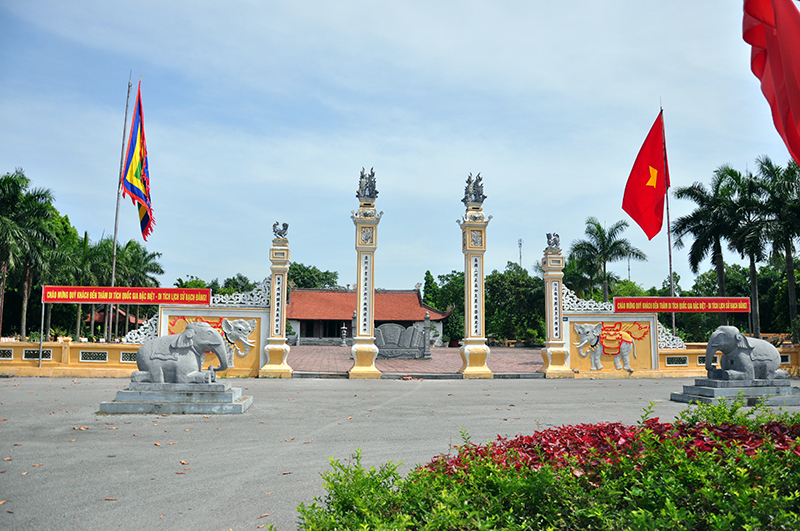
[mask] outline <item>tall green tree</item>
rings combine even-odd
[[[621,237],[628,225],[627,221],[622,220],[615,223],[606,230],[602,224],[594,216],[586,219],[586,227],[585,231],[586,239],[574,241],[570,250],[570,258],[588,265],[601,273],[603,281],[603,301],[608,303],[609,293],[609,280],[607,268],[607,263],[628,259],[646,261],[647,257],[642,251],[635,247],[626,239]]]
[[[509,261],[503,273],[495,270],[485,277],[485,317],[487,333],[494,335],[501,339],[545,338],[544,315],[544,280],[540,277],[531,275],[517,263]]]
[[[162,254],[158,252],[150,252],[141,244],[137,241],[132,239],[122,246],[118,255],[118,262],[122,263],[121,273],[118,285],[133,287],[160,287],[160,283],[156,275],[164,275],[164,270],[158,260]],[[126,311],[125,333],[127,334],[129,325],[129,311]],[[140,306],[136,304],[136,320],[137,326],[139,321],[139,312]]]
[[[438,310],[442,310],[438,307],[439,287],[429,269],[425,273],[423,291],[423,302],[433,307]]]
[[[764,183],[748,171],[741,173],[728,166],[722,166],[726,178],[730,181],[733,194],[733,203],[732,207],[730,241],[729,247],[739,253],[741,257],[749,260],[752,333],[754,337],[760,337],[760,319],[757,263],[765,259],[769,232],[768,214],[765,205],[764,198],[766,194]]]
[[[450,273],[437,276],[439,286],[437,299],[434,307],[442,311],[450,312],[450,314],[443,323],[443,335],[448,337],[451,340],[460,340],[464,337],[465,331],[465,283],[463,271],[453,271]]]
[[[679,187],[673,192],[676,198],[692,200],[697,206],[690,214],[678,218],[673,223],[671,229],[675,239],[675,248],[683,249],[687,236],[693,238],[689,251],[688,259],[691,271],[697,275],[701,263],[709,254],[716,272],[718,289],[716,294],[721,297],[726,296],[723,250],[722,242],[729,237],[732,224],[730,217],[734,212],[729,181],[724,166],[715,171],[708,190],[702,183],[696,182],[687,187]],[[726,324],[726,314],[719,313],[720,324]]]
[[[785,168],[773,163],[769,157],[763,156],[756,160],[758,176],[762,180],[765,191],[765,205],[768,217],[767,226],[767,237],[772,243],[772,256],[784,258],[790,324],[797,318],[797,305],[795,287],[794,261],[793,257],[795,240],[800,234],[800,168],[795,161],[790,160]]]
[[[96,246],[92,245],[88,237],[88,232],[84,231],[84,236],[78,243],[78,245],[70,247],[71,262],[75,265],[68,283],[79,286],[93,286],[97,285],[96,264],[100,257]],[[79,302],[77,306],[77,313],[75,331],[76,337],[82,336],[82,306]],[[94,304],[92,305],[91,326],[91,334],[93,335]]]
[[[54,199],[51,190],[41,188],[30,189],[30,181],[24,174],[23,169],[19,168],[12,173],[7,173],[0,178],[0,335],[2,331],[2,322],[7,276],[10,268],[20,265],[25,268],[29,268],[39,255],[42,248],[46,246],[55,247],[56,240],[49,222],[53,212],[48,208]],[[26,280],[29,274],[24,274]]]
[[[564,275],[563,279],[564,285],[573,291],[579,298],[590,299],[594,299],[595,291],[602,294],[602,281],[600,273],[591,262],[581,261],[571,257],[567,257],[563,271]]]

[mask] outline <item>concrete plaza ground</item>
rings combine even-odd
[[[235,381],[255,402],[245,414],[220,416],[184,415],[97,415],[99,404],[112,398],[128,381],[120,379],[1,378],[0,383],[0,497],[0,529],[249,530],[270,522],[281,530],[297,529],[297,505],[324,494],[320,473],[330,470],[328,458],[346,460],[360,447],[365,465],[379,465],[389,460],[403,462],[402,473],[461,442],[462,427],[474,442],[486,442],[500,435],[525,434],[557,425],[611,421],[635,424],[651,401],[655,402],[654,415],[670,421],[687,406],[669,401],[669,395],[691,379],[558,380],[538,379],[450,380],[243,379]]]
[[[351,347],[322,347],[302,346],[292,346],[286,362],[297,372],[302,374],[330,376],[336,374],[345,375],[354,364],[350,356]],[[431,359],[410,360],[406,359],[377,359],[375,364],[377,369],[386,375],[430,375],[434,377],[443,377],[447,375],[455,375],[463,363],[458,348],[433,348]],[[542,366],[543,360],[539,349],[491,347],[490,355],[486,364],[494,373],[504,375],[532,375]]]

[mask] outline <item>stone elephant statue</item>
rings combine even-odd
[[[228,368],[226,346],[220,333],[205,322],[192,322],[187,324],[185,330],[179,334],[159,337],[146,342],[142,345],[137,353],[137,366],[139,371],[132,373],[131,382],[152,383],[209,383],[215,380],[215,373]],[[215,368],[210,366],[208,371],[202,371],[202,365],[207,351],[213,352],[219,360],[220,366]]]
[[[241,319],[230,321],[226,318],[222,319],[222,327],[225,339],[231,346],[228,350],[228,364],[232,367],[234,362],[233,357],[233,350],[241,357],[247,356],[254,343],[249,340],[249,336],[256,329],[256,319],[247,320]],[[238,341],[245,347],[243,352],[236,343]]]
[[[590,356],[591,364],[591,370],[602,370],[601,357],[604,352],[604,346],[602,343],[603,336],[605,332],[603,328],[603,322],[594,324],[588,323],[584,324],[576,323],[573,325],[580,342],[573,344],[577,347],[579,355],[582,357]],[[619,343],[619,353],[612,355],[616,369],[619,370],[623,368],[632,374],[633,370],[630,366],[630,361],[629,356],[631,352],[636,359],[635,349],[632,337],[627,332],[617,333],[618,337],[616,339]],[[584,348],[588,345],[589,349],[584,353]],[[622,360],[622,365],[620,362],[620,357]]]
[[[711,335],[708,341],[706,352],[705,365],[708,374],[708,378],[722,380],[781,379],[788,378],[788,372],[779,369],[780,363],[780,355],[776,347],[764,340],[744,336],[735,326],[719,326]],[[714,354],[719,351],[723,353],[719,361],[720,368],[716,369],[714,365]]]

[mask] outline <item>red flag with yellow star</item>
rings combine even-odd
[[[655,121],[640,150],[635,161],[626,185],[622,207],[643,230],[650,240],[660,232],[663,222],[664,203],[669,183],[669,176],[663,127],[662,110]]]

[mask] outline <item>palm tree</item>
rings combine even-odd
[[[30,242],[25,246],[23,254],[21,252],[20,260],[24,266],[21,291],[22,299],[22,304],[20,322],[20,334],[23,338],[27,337],[27,315],[28,305],[33,288],[43,278],[47,278],[53,271],[53,267],[61,260],[55,255],[59,252],[55,247],[56,243],[55,238],[50,244],[39,242]]]
[[[65,282],[78,286],[92,286],[97,285],[96,265],[99,259],[99,253],[97,249],[97,245],[92,244],[88,237],[88,232],[85,231],[83,239],[79,240],[78,244],[63,250],[68,255],[66,259],[69,266],[69,271],[65,271]],[[75,333],[78,338],[82,335],[82,304],[77,303],[76,329]],[[92,315],[91,319],[94,319],[94,311],[95,307],[93,303],[92,308]],[[94,336],[93,321],[90,334]]]
[[[701,263],[709,253],[716,271],[719,297],[724,297],[726,293],[722,240],[728,238],[732,222],[729,218],[733,210],[730,187],[724,165],[715,171],[709,189],[697,181],[689,187],[680,187],[675,189],[674,194],[677,199],[689,199],[698,206],[693,212],[674,221],[671,228],[672,232],[675,237],[675,247],[680,250],[684,245],[684,237],[691,235],[694,239],[689,251],[688,261],[692,272],[697,274]],[[726,324],[727,319],[726,314],[720,313],[720,324]]]
[[[48,207],[54,198],[50,190],[41,188],[29,189],[30,181],[24,174],[23,170],[19,168],[13,173],[7,173],[0,178],[0,334],[2,330],[2,316],[7,276],[10,269],[16,266],[20,257],[31,257],[35,250],[43,246],[55,246],[55,238],[47,222],[50,218],[52,212]],[[29,263],[27,258],[22,260],[23,265]]]
[[[573,242],[570,251],[570,258],[589,264],[602,273],[603,285],[603,301],[608,303],[609,285],[608,278],[607,263],[627,259],[644,261],[648,258],[642,251],[631,245],[628,240],[620,237],[629,224],[623,220],[614,223],[607,231],[597,219],[589,216],[586,221],[586,228],[585,232],[587,239]]]
[[[759,178],[763,181],[766,192],[765,202],[768,218],[768,237],[772,242],[772,253],[774,257],[780,256],[784,257],[787,282],[788,300],[790,323],[794,322],[797,316],[797,308],[793,254],[794,250],[794,241],[800,234],[800,168],[795,161],[790,160],[785,169],[775,164],[765,155],[756,160]]]
[[[111,281],[112,263],[114,240],[110,237],[102,237],[94,246],[93,252],[96,253],[96,258],[93,262],[92,270],[96,278],[97,286],[111,286]],[[103,335],[107,340],[109,339],[108,330],[111,304],[105,304],[105,313],[106,319],[104,320]],[[94,319],[95,305],[92,305],[91,329],[94,333]],[[117,264],[117,274],[122,275],[123,273],[121,264]]]
[[[752,333],[754,337],[760,337],[760,315],[756,264],[764,259],[770,224],[765,204],[766,188],[763,182],[747,171],[743,174],[727,166],[723,166],[722,169],[730,183],[733,194],[733,201],[731,207],[731,228],[729,240],[729,248],[739,253],[741,257],[749,259],[749,270],[751,294],[751,307]]]
[[[118,268],[122,264],[118,285],[136,287],[159,287],[160,283],[156,276],[164,274],[164,269],[158,261],[162,254],[157,252],[148,252],[146,248],[135,240],[130,240],[121,248],[118,254]],[[136,314],[137,324],[139,317],[139,305],[136,305]],[[125,333],[128,333],[128,319],[126,316],[126,324]]]

